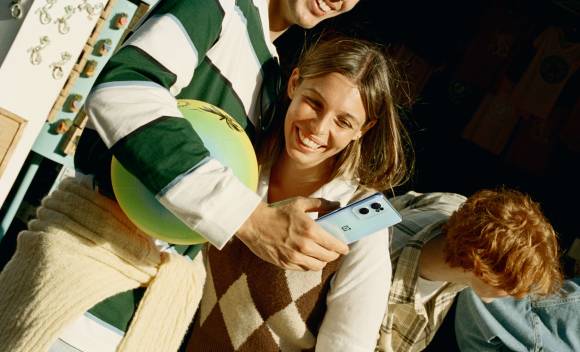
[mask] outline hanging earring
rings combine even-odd
[[[112,40],[108,38],[104,39],[102,39],[97,42],[93,51],[93,55],[98,56],[105,56],[110,50],[112,46]]]
[[[84,9],[87,13],[88,20],[92,20],[92,16],[96,14],[96,11],[101,9],[105,6],[101,3],[99,3],[96,5],[89,4],[87,0],[82,0],[81,4],[77,6],[77,9],[82,12]]]
[[[30,53],[30,62],[34,65],[38,65],[42,62],[42,58],[40,52],[42,50],[50,43],[48,36],[42,36],[40,39],[40,44],[30,48],[26,51]]]
[[[57,62],[50,64],[50,66],[52,69],[52,77],[57,80],[62,78],[64,74],[64,70],[63,67],[71,58],[71,54],[65,51],[61,53],[61,60]]]
[[[48,24],[52,21],[52,17],[50,15],[48,11],[52,8],[57,1],[58,0],[48,0],[45,2],[47,2],[43,7],[36,10],[35,13],[39,15],[39,19],[42,25],[43,24]]]
[[[13,0],[10,6],[10,13],[13,18],[17,19],[21,19],[23,15],[22,6],[21,0]]]
[[[111,29],[117,30],[120,29],[126,25],[128,21],[128,17],[127,13],[123,13],[125,12],[116,14],[111,25]]]
[[[64,9],[66,14],[54,21],[54,23],[58,23],[58,29],[59,33],[63,34],[67,34],[70,30],[70,27],[67,21],[70,19],[75,12],[76,11],[74,7],[70,5],[66,5]]]
[[[96,60],[87,60],[87,61],[81,73],[81,76],[86,78],[88,77],[92,77],[94,74],[98,64]]]

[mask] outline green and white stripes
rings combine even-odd
[[[270,84],[262,86],[266,69],[276,60],[276,50],[269,38],[268,5],[266,0],[164,0],[153,10],[151,15],[107,63],[87,101],[86,107],[90,120],[89,127],[97,130],[102,140],[112,154],[175,214],[192,228],[205,229],[208,240],[218,247],[223,245],[253,210],[260,199],[232,175],[230,170],[214,160],[193,128],[182,116],[177,108],[176,99],[193,99],[205,101],[223,109],[236,119],[251,137],[263,107],[257,105],[261,101],[271,102],[276,93]],[[208,209],[228,209],[237,214],[226,222],[216,214],[207,214]],[[89,148],[86,150],[101,150],[104,148]],[[171,192],[180,189],[188,192]],[[231,195],[235,195],[236,201],[231,200]],[[101,173],[89,170],[93,175]]]

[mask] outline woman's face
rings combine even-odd
[[[291,102],[286,115],[284,129],[287,155],[301,167],[311,167],[319,165],[333,157],[346,147],[353,140],[359,138],[372,124],[366,123],[366,114],[358,88],[346,77],[337,73],[332,73],[318,77],[299,80],[299,71],[295,69],[288,84],[288,92]]]

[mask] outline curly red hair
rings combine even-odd
[[[450,218],[444,229],[446,236],[445,259],[453,267],[461,267],[466,270],[474,272],[481,280],[492,286],[503,290],[515,297],[522,297],[529,293],[536,294],[541,296],[555,293],[562,284],[563,276],[560,268],[558,243],[554,229],[541,212],[539,204],[533,201],[526,195],[514,190],[502,189],[498,190],[482,190],[471,196]]]

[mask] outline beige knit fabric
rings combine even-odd
[[[28,229],[19,234],[16,253],[0,275],[0,351],[23,352],[46,351],[56,339],[62,328],[99,302],[118,293],[142,286],[148,287],[129,328],[117,351],[161,352],[177,350],[199,303],[206,274],[200,260],[192,261],[179,255],[159,251],[151,239],[136,228],[127,218],[115,202],[85,187],[73,179],[61,181],[60,188],[44,199]]]

